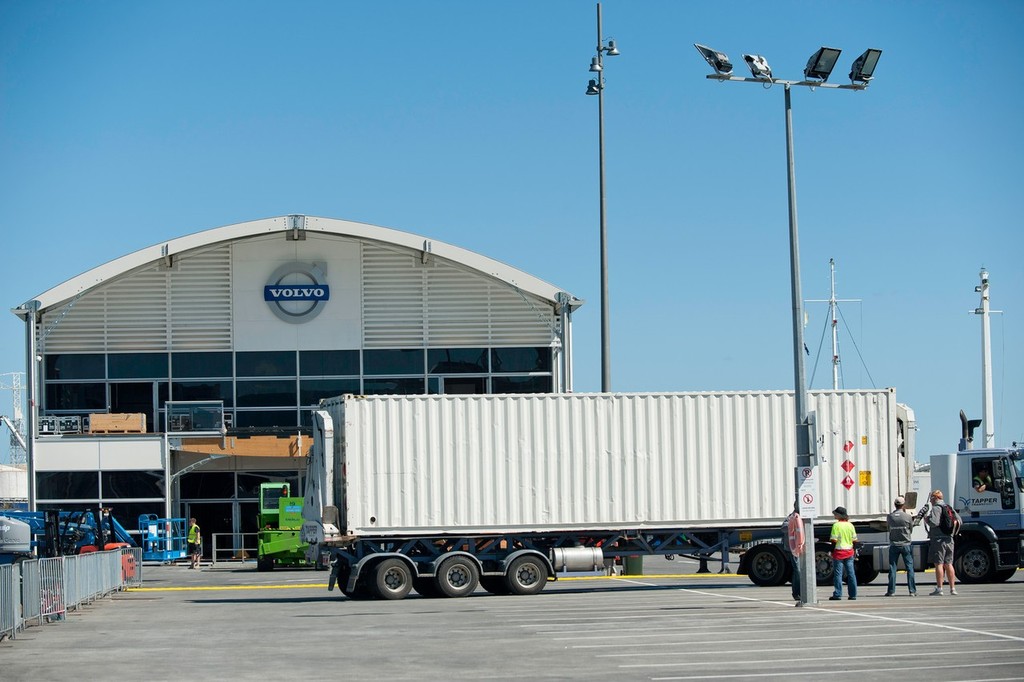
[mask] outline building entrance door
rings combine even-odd
[[[235,502],[229,501],[222,502],[185,502],[185,509],[186,527],[188,523],[188,519],[194,517],[199,525],[202,537],[202,556],[204,560],[213,560],[213,535],[218,534],[218,560],[224,560],[229,557],[222,555],[222,550],[229,550],[232,546],[230,534],[235,533],[234,524]]]

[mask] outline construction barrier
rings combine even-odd
[[[142,548],[124,548],[115,550],[77,555],[21,561],[15,564],[0,566],[0,638],[14,637],[28,626],[63,620],[67,612],[128,587],[140,585],[142,580]]]

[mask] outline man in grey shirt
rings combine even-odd
[[[897,496],[894,501],[895,509],[887,516],[887,525],[889,533],[889,574],[888,589],[884,596],[890,597],[895,595],[898,560],[902,556],[907,572],[908,587],[910,596],[916,596],[916,584],[914,570],[914,562],[911,541],[911,535],[914,522],[914,518],[904,510],[905,500],[904,496]]]

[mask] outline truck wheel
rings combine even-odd
[[[258,572],[264,572],[273,570],[274,566],[274,559],[262,557],[257,559],[256,567]]]
[[[786,560],[780,548],[774,545],[765,544],[756,546],[749,551],[750,555],[748,562],[748,577],[756,586],[777,586],[783,584],[786,578]]]
[[[481,576],[480,581],[480,586],[489,593],[497,595],[506,595],[510,594],[510,590],[507,584],[504,576]]]
[[[833,568],[830,549],[830,545],[821,544],[815,545],[815,555],[816,583],[819,585],[831,586],[833,582]]]
[[[879,571],[875,568],[872,559],[867,557],[857,557],[855,564],[855,573],[858,585],[865,585],[870,583],[879,576]]]
[[[434,578],[440,596],[451,597],[461,597],[469,595],[477,588],[479,581],[479,572],[472,560],[463,556],[452,556],[442,561]]]
[[[397,558],[390,558],[379,563],[374,570],[374,582],[372,586],[377,595],[383,599],[392,600],[404,599],[412,589],[412,575],[405,562]]]
[[[504,580],[508,593],[519,595],[527,595],[536,594],[543,590],[546,584],[548,576],[548,570],[543,560],[537,556],[525,555],[514,559],[509,565]]]
[[[999,583],[1008,581],[1016,572],[1017,570],[1016,566],[1004,569],[1000,569],[993,572],[992,582]]]
[[[994,562],[988,547],[981,542],[973,541],[965,544],[964,549],[955,556],[954,568],[958,580],[965,583],[980,583],[989,582],[993,579],[994,569]]]

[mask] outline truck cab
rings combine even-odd
[[[1024,554],[1024,448],[1015,447],[1007,449],[962,449],[955,455],[940,455],[932,457],[932,484],[935,488],[954,491],[947,499],[961,515],[964,524],[956,540],[955,567],[958,579],[964,582],[1000,582],[1009,579],[1022,564]]]

